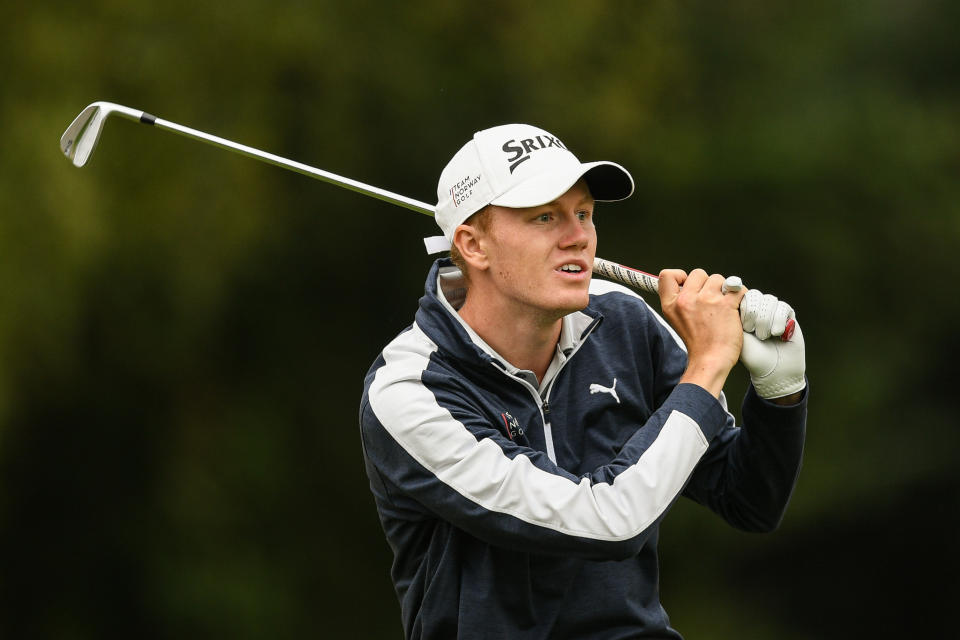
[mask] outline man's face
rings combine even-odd
[[[530,313],[547,322],[585,307],[589,300],[588,290],[596,247],[597,238],[593,220],[594,201],[585,183],[582,179],[554,202],[538,207],[518,209],[493,206],[489,227],[482,240],[489,261],[491,282],[505,302],[516,305],[518,313]]]

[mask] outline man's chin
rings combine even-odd
[[[585,291],[582,295],[570,296],[565,300],[562,306],[564,310],[563,316],[577,311],[580,311],[587,307],[589,303],[589,294]]]

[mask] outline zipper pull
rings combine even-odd
[[[550,407],[548,402],[544,401],[542,404],[542,409],[545,415],[549,415],[550,411]]]

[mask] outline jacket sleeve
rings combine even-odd
[[[768,532],[777,528],[782,520],[800,471],[805,435],[808,389],[804,389],[802,398],[796,405],[782,406],[760,398],[750,386],[742,404],[743,426],[735,427],[731,416],[727,425],[712,442],[692,477],[685,494],[714,511],[732,526],[745,531]]]
[[[368,376],[360,413],[364,453],[377,502],[393,509],[390,517],[443,519],[489,543],[516,550],[606,559],[628,558],[638,552],[654,527],[681,492],[712,438],[725,426],[727,414],[710,394],[695,385],[678,385],[644,425],[637,424],[637,430],[610,463],[578,477],[556,466],[541,452],[520,446],[505,438],[469,400],[467,394],[456,392],[460,381],[429,369],[435,346],[415,327],[390,344]]]
[[[743,425],[738,427],[733,416],[726,412],[724,427],[712,441],[708,450],[698,464],[683,494],[711,509],[731,525],[741,530],[762,532],[774,530],[781,522],[800,470],[805,434],[807,407],[807,390],[803,392],[802,400],[794,406],[781,406],[758,397],[751,386],[744,399],[742,407]],[[659,402],[673,390],[686,368],[687,356],[681,338],[650,308],[649,318],[657,320],[656,331],[650,331],[655,373],[654,392]],[[726,397],[721,398],[726,410]]]

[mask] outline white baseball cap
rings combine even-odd
[[[554,201],[572,187],[579,179],[584,178],[593,198],[598,201],[617,201],[629,197],[635,188],[631,174],[615,162],[599,162],[581,163],[557,137],[539,128],[524,124],[507,124],[479,131],[453,157],[441,173],[438,185],[438,201],[435,218],[444,234],[447,249],[452,240],[454,230],[470,216],[489,204],[514,208],[535,207]]]

